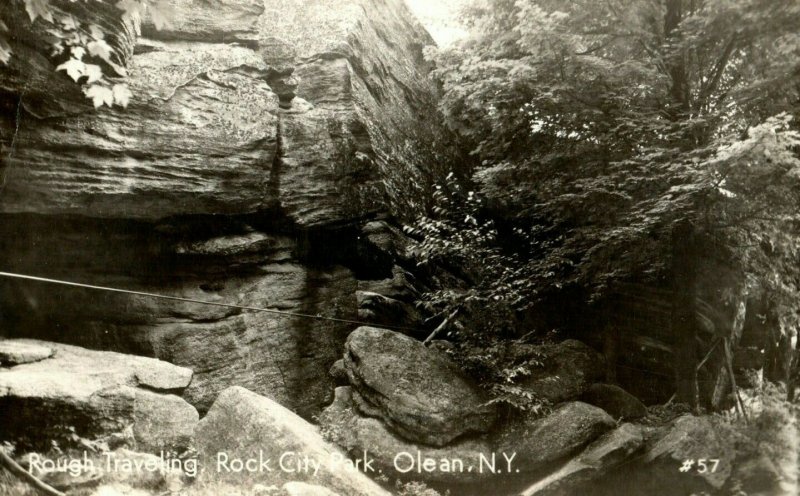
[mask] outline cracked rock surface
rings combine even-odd
[[[398,126],[413,121],[415,112],[434,91],[425,76],[420,40],[431,40],[400,0],[296,1],[227,0],[210,3],[198,0],[171,0],[176,17],[170,28],[157,32],[146,18],[141,29],[145,38],[120,38],[125,50],[135,53],[126,61],[133,98],[128,109],[90,109],[79,95],[64,111],[41,119],[22,111],[17,119],[5,115],[1,139],[14,150],[4,158],[5,189],[0,197],[0,213],[77,214],[104,218],[157,219],[179,215],[217,214],[238,215],[280,207],[296,224],[307,226],[341,221],[379,209],[381,170],[392,165],[387,152]],[[23,81],[8,81],[11,90],[19,93],[23,110],[29,107]],[[70,82],[64,74],[41,69],[41,75],[59,83]]]
[[[190,444],[194,428],[199,418],[198,412],[189,404],[171,391],[179,392],[188,386],[192,378],[192,371],[156,359],[90,350],[74,346],[28,340],[11,340],[4,343],[45,347],[54,350],[53,356],[37,362],[0,368],[0,415],[4,420],[0,429],[0,433],[6,440],[35,439],[43,432],[54,434],[72,427],[78,435],[89,438],[123,433],[131,427],[134,439],[139,448],[148,451],[185,447]]]
[[[365,254],[357,245],[361,222],[383,210],[383,173],[401,170],[392,151],[406,143],[399,130],[415,126],[420,111],[436,100],[421,46],[432,41],[401,0],[168,0],[174,12],[172,25],[160,31],[145,17],[137,40],[135,25],[109,23],[133,96],[127,109],[91,108],[75,84],[45,56],[13,58],[38,61],[38,66],[13,69],[51,89],[37,93],[20,78],[0,79],[10,112],[0,113],[3,185],[0,194],[0,258],[8,262],[5,270],[177,297],[343,319],[358,319],[357,278],[381,281],[392,276],[392,257]],[[222,390],[235,384],[272,398],[309,419],[332,399],[334,383],[327,373],[353,326],[338,322],[5,280],[0,281],[0,335],[31,337],[159,358],[195,371],[193,380],[181,396],[203,413]],[[46,53],[46,47],[21,42],[14,54]],[[103,23],[119,12],[102,10],[79,13]],[[11,10],[0,7],[0,19],[10,25]],[[57,1],[64,8],[80,8],[81,2]]]

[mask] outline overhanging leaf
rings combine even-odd
[[[100,58],[109,63],[112,50],[113,50],[109,44],[104,40],[100,39],[100,40],[93,41],[87,44],[87,48],[90,55]]]
[[[115,84],[112,90],[114,101],[115,104],[122,106],[124,109],[128,106],[130,98],[133,96],[127,85],[123,84]]]
[[[89,64],[85,64],[84,74],[88,79],[87,83],[90,84],[99,81],[103,76],[102,70],[99,65]]]
[[[114,104],[114,96],[112,90],[107,87],[99,85],[93,85],[88,88],[85,93],[88,98],[92,99],[94,107],[98,108],[104,104],[110,107]]]
[[[63,63],[56,67],[56,71],[64,70],[76,82],[85,74],[85,70],[86,64],[79,60],[72,57],[71,59]]]
[[[43,18],[49,22],[53,23],[52,9],[49,0],[25,0],[25,8],[32,22],[36,20],[38,16]]]

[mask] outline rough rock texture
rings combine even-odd
[[[6,367],[40,361],[49,358],[54,355],[54,350],[50,347],[26,342],[11,340],[0,341],[0,366]]]
[[[138,448],[151,451],[189,446],[192,432],[199,417],[195,409],[179,397],[154,391],[165,383],[179,389],[187,386],[191,377],[184,369],[154,359],[124,355],[119,353],[94,351],[72,346],[32,341],[23,343],[49,347],[55,350],[55,355],[51,358],[10,368],[0,368],[0,417],[5,419],[0,429],[3,439],[36,439],[44,432],[56,432],[60,429],[74,427],[77,434],[89,438],[121,433],[131,426]],[[142,375],[141,371],[149,369],[150,373]]]
[[[760,494],[764,495],[779,494],[782,492],[781,483],[782,477],[778,468],[767,455],[761,454],[737,464],[732,476],[734,480],[738,481],[741,490],[748,494]]]
[[[564,404],[547,416],[533,421],[519,421],[504,429],[497,443],[496,450],[517,453],[516,465],[525,471],[533,471],[550,462],[556,461],[575,453],[602,434],[615,427],[615,422],[609,415],[599,408],[580,402],[572,402]]]
[[[627,423],[614,430],[605,434],[592,443],[580,454],[571,460],[558,470],[525,490],[521,496],[548,495],[564,495],[582,493],[576,486],[583,484],[600,477],[621,463],[627,460],[643,446],[644,440],[641,427]]]
[[[733,452],[734,447],[727,444],[717,433],[709,418],[685,415],[675,420],[669,428],[667,433],[648,449],[644,457],[644,461],[651,466],[651,470],[655,473],[661,473],[664,480],[668,480],[670,468],[674,474],[675,467],[687,459],[697,459],[720,458],[716,472],[708,471],[704,474],[693,473],[681,479],[688,487],[694,482],[701,481],[715,489],[721,489],[732,473],[732,460],[724,454]],[[706,453],[719,453],[723,454],[710,456]]]
[[[532,369],[532,374],[520,383],[521,387],[533,393],[538,397],[556,403],[577,398],[592,383],[600,379],[604,372],[603,357],[584,343],[574,340],[567,340],[557,344],[535,345],[518,344],[513,351],[518,358],[531,357],[537,360],[543,360],[543,367]]]
[[[241,488],[258,484],[280,486],[288,482],[304,482],[325,487],[337,493],[358,496],[389,496],[387,492],[361,472],[346,470],[341,463],[336,461],[338,456],[344,456],[338,449],[325,442],[315,427],[275,402],[239,387],[232,387],[222,392],[208,413],[198,425],[195,435],[198,449],[204,469],[200,476],[200,482],[226,482]],[[238,473],[216,470],[217,456],[221,451],[231,458],[262,458],[271,460],[272,470],[247,473]],[[321,464],[318,473],[300,471],[291,473],[278,469],[278,462],[282,454],[292,452],[314,459]]]
[[[398,300],[393,299],[381,294],[367,291],[357,291],[356,296],[359,308],[358,315],[361,321],[373,323],[377,325],[388,325],[404,327],[410,329],[405,333],[421,336],[426,333],[417,331],[421,326],[422,319],[420,313],[411,305]]]
[[[5,145],[14,139],[14,154],[6,157],[5,186],[0,201],[0,212],[31,212],[55,215],[73,214],[114,218],[158,219],[173,215],[204,214],[246,214],[278,207],[297,224],[308,225],[337,222],[379,207],[372,201],[380,192],[380,169],[391,166],[386,155],[397,127],[414,121],[416,110],[434,94],[422,64],[421,47],[431,40],[400,0],[316,0],[265,2],[261,0],[227,0],[210,3],[199,0],[171,0],[176,19],[171,28],[156,32],[147,20],[135,55],[126,60],[134,99],[128,109],[75,111],[55,120],[40,120],[28,115],[8,116],[2,126]],[[70,83],[65,74],[52,71],[47,80]],[[23,83],[10,83],[11,92],[23,93]],[[112,31],[121,33],[131,26],[118,25]],[[129,35],[124,46],[130,51],[133,40]],[[101,11],[97,15],[111,18],[111,12]]]
[[[195,427],[199,419],[198,412],[194,407],[178,396],[159,394],[148,390],[136,389],[134,397],[133,434],[138,446],[153,451],[168,450],[174,446],[189,446]]]
[[[185,399],[204,412],[220,392],[231,385],[239,385],[269,396],[309,418],[330,401],[334,384],[326,371],[341,354],[342,346],[351,326],[336,322],[280,315],[43,284],[0,283],[0,300],[16,334],[70,342],[87,347],[117,350],[160,358],[194,371],[192,382],[182,393]],[[342,318],[356,318],[356,284],[351,271],[340,266],[310,268],[296,256],[297,242],[286,236],[270,235],[267,242],[257,232],[216,236],[204,243],[205,233],[195,242],[192,234],[162,232],[152,234],[147,226],[92,222],[52,227],[43,221],[15,227],[11,222],[0,225],[0,252],[7,253],[19,272],[38,274],[42,267],[59,268],[52,277],[191,299]],[[246,238],[261,247],[252,251],[243,244]],[[174,384],[160,383],[159,389],[174,390]],[[144,378],[152,371],[140,370]]]
[[[486,432],[492,427],[496,417],[494,408],[486,405],[487,399],[479,388],[465,377],[450,360],[438,352],[427,348],[420,342],[396,332],[372,327],[360,327],[348,337],[345,347],[345,366],[360,409],[371,416],[378,416],[393,430],[409,440],[437,446],[441,446],[464,434]]]
[[[349,381],[345,367],[343,359],[339,359],[333,364],[329,370],[329,374],[335,382],[337,386],[345,386],[349,385]]]
[[[144,20],[142,27],[142,34],[147,37],[163,39],[184,39],[220,43],[258,44],[261,18],[265,11],[264,2],[257,0],[214,0],[211,4],[214,8],[209,8],[209,2],[194,0],[173,0],[169,2],[174,13],[170,18],[170,24],[158,30],[149,17]]]
[[[289,482],[283,485],[282,489],[286,494],[286,496],[339,496],[338,494],[324,487],[301,482],[295,482]]]
[[[404,143],[401,130],[414,125],[418,111],[436,98],[420,49],[431,40],[400,0],[213,0],[168,0],[174,12],[172,26],[159,32],[144,18],[138,42],[130,36],[136,26],[108,24],[123,56],[134,98],[127,109],[90,109],[72,81],[49,66],[37,72],[50,93],[60,95],[43,120],[30,114],[35,88],[2,79],[7,108],[20,111],[0,112],[0,147],[14,146],[0,165],[0,255],[6,270],[166,295],[352,320],[358,317],[356,277],[380,281],[393,276],[391,247],[378,240],[385,223],[361,230],[361,224],[383,209],[382,172],[400,170],[390,149]],[[330,401],[334,384],[327,373],[352,327],[344,323],[2,280],[0,284],[0,321],[8,333],[156,357],[193,369],[195,376],[183,397],[204,412],[220,391],[233,384],[267,395],[309,418]],[[119,11],[99,9],[84,15],[105,18]],[[20,62],[33,59],[17,46]],[[31,46],[26,49],[37,53],[47,47]]]
[[[320,417],[321,428],[332,436],[333,440],[354,456],[361,454],[366,450],[375,461],[375,466],[388,474],[398,473],[394,465],[394,458],[401,452],[410,453],[415,456],[419,452],[422,458],[462,460],[465,470],[471,466],[476,468],[470,472],[453,472],[438,470],[427,473],[413,473],[414,478],[427,482],[464,483],[483,478],[489,478],[491,474],[487,470],[479,474],[480,458],[482,454],[486,460],[490,460],[493,452],[490,442],[484,437],[456,441],[443,447],[438,448],[408,441],[395,434],[380,420],[364,416],[358,411],[353,399],[351,387],[336,387],[334,402],[326,409]],[[401,458],[401,467],[408,461]]]
[[[591,385],[580,397],[581,401],[585,402],[603,409],[616,419],[635,419],[643,417],[647,414],[647,409],[641,401],[620,387],[613,385],[596,383]]]

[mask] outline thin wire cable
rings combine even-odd
[[[117,288],[93,285],[62,280],[0,271],[0,277],[48,283],[95,290],[135,295],[168,300],[207,305],[288,316],[302,318],[322,320],[365,326],[371,326],[397,330],[418,331],[415,328],[331,317],[270,309],[258,307],[239,305],[186,298]],[[669,375],[646,369],[617,364],[620,367],[666,377],[673,377]]]
[[[39,282],[103,291],[134,295],[176,301],[206,305],[252,311],[294,317],[329,321],[366,326],[372,326],[393,329],[411,331],[417,330],[410,327],[398,326],[331,317],[279,310],[257,307],[179,297],[160,294],[80,283],[69,281],[0,271],[0,277]]]

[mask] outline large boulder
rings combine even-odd
[[[637,419],[643,417],[647,414],[647,409],[645,405],[634,396],[618,386],[607,384],[596,383],[591,385],[580,397],[581,401],[585,402],[603,409],[616,419]]]
[[[596,407],[580,402],[570,402],[562,405],[545,417],[533,420],[521,419],[506,427],[501,433],[495,445],[496,450],[509,453],[517,452],[516,465],[524,471],[534,471],[543,467],[552,462],[560,460],[577,453],[585,446],[616,426],[614,420],[604,411]]]
[[[604,373],[604,364],[602,356],[590,347],[582,342],[575,340],[566,340],[560,343],[539,345],[519,344],[514,346],[511,352],[518,362],[529,358],[537,362],[541,362],[541,366],[530,369],[532,373],[520,382],[520,387],[534,394],[539,398],[553,403],[557,403],[578,398],[590,385],[600,379]]]
[[[10,368],[0,368],[0,415],[5,419],[0,428],[0,436],[9,440],[19,440],[24,444],[42,441],[42,433],[63,435],[73,431],[83,437],[92,439],[126,432],[131,428],[137,447],[148,452],[190,446],[193,431],[199,417],[195,409],[179,397],[165,392],[185,389],[191,380],[191,371],[159,360],[110,352],[99,352],[62,344],[21,341],[22,344],[41,346],[54,350],[54,356],[37,362],[18,365]]]
[[[644,440],[642,429],[634,424],[627,423],[605,434],[590,444],[586,449],[555,472],[523,491],[522,496],[561,495],[574,494],[578,492],[577,488],[581,485],[601,477],[617,466],[626,461],[643,446]]]
[[[324,487],[336,493],[357,496],[389,496],[387,492],[370,479],[359,469],[348,469],[346,455],[325,441],[314,426],[272,400],[239,387],[232,387],[222,392],[208,413],[198,424],[195,434],[202,470],[199,479],[200,484],[225,483],[241,488],[252,487],[257,484],[268,486],[280,486],[292,482],[303,482]],[[247,460],[256,460],[246,465],[247,469],[237,468],[240,460],[245,464]]]
[[[674,420],[667,429],[665,434],[649,447],[642,460],[647,464],[653,480],[667,483],[686,460],[717,459],[720,461],[712,468],[708,468],[702,473],[693,465],[688,473],[677,479],[687,495],[690,491],[707,490],[720,490],[730,477],[732,473],[734,446],[719,434],[710,417],[699,417],[691,415],[684,415]]]
[[[495,408],[487,404],[488,399],[478,387],[462,374],[448,358],[437,351],[427,348],[420,342],[396,332],[372,327],[360,327],[350,334],[345,345],[345,367],[360,409],[370,415],[379,417],[395,432],[411,441],[437,446],[442,446],[465,434],[487,432],[492,426],[496,418]]]
[[[404,474],[414,479],[430,482],[457,484],[488,478],[492,475],[488,470],[481,470],[483,457],[484,469],[494,453],[490,442],[486,436],[455,441],[443,447],[435,447],[409,441],[395,434],[380,420],[362,415],[358,410],[354,401],[352,387],[340,387],[336,389],[334,402],[320,414],[320,424],[323,431],[333,441],[353,455],[358,456],[366,452],[374,459],[376,467],[385,474],[398,477]],[[427,470],[418,466],[419,460],[436,460],[435,470]],[[462,465],[442,468],[440,460],[459,460]],[[504,465],[502,454],[496,453],[495,457],[500,459],[499,466]]]

